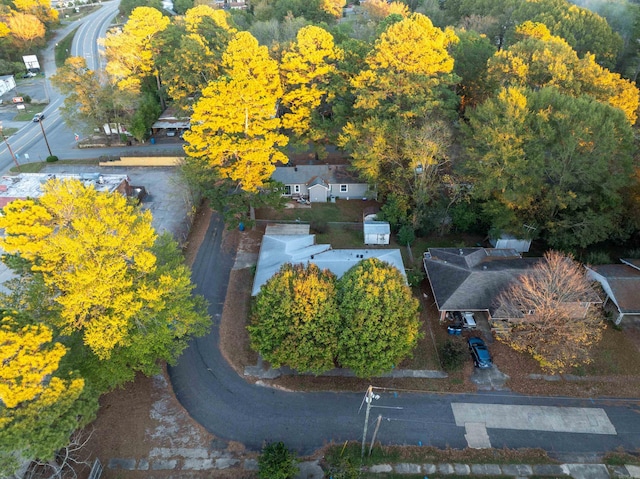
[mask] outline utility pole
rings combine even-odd
[[[38,123],[39,123],[41,128],[44,139],[49,153],[49,156],[53,156],[50,146],[47,139],[43,125],[43,119],[40,119]]]
[[[373,395],[373,387],[370,385],[367,390],[363,402],[366,402],[366,407],[364,427],[361,452],[361,456],[363,459],[365,452],[365,444],[366,440],[369,417],[370,414],[371,404],[374,399],[378,399],[381,397],[378,395]]]
[[[375,443],[376,438],[380,425],[382,419],[382,415],[379,415],[377,419],[376,427],[375,427],[369,450],[369,458],[371,455],[371,453]]]
[[[3,140],[6,145],[9,152],[16,166],[18,171],[20,171],[20,166],[14,153],[9,144],[7,139],[4,135],[3,130],[2,123],[0,120],[0,136],[1,134]]]

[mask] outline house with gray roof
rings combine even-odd
[[[499,295],[544,258],[524,258],[514,249],[476,248],[432,248],[424,253],[423,261],[442,322],[446,317],[447,312],[462,311],[481,312],[486,314],[494,332],[499,333],[509,330],[509,323],[525,321],[535,319],[535,311],[508,311],[497,302]],[[595,291],[591,291],[580,300],[564,305],[572,317],[584,317],[591,305],[603,303]]]
[[[598,281],[607,295],[605,307],[610,300],[614,305],[618,313],[614,323],[619,325],[625,316],[640,316],[640,259],[621,259],[621,264],[607,264],[587,267],[589,277],[596,281]]]
[[[332,249],[330,244],[315,244],[315,235],[309,234],[264,234],[257,263],[252,292],[252,296],[258,295],[261,287],[287,263],[296,264],[304,264],[315,263],[321,270],[328,269],[339,278],[355,265],[364,259],[375,258],[392,265],[405,275],[403,260],[399,249]]]
[[[352,199],[375,198],[375,192],[370,189],[367,183],[359,179],[357,175],[348,170],[346,165],[328,165],[277,166],[271,178],[285,185],[284,196],[295,198],[304,198],[312,202],[324,202],[337,199]]]
[[[538,262],[542,258],[523,258],[515,249],[473,248],[431,248],[424,253],[423,262],[440,315],[440,321],[444,320],[447,312],[459,311],[486,312],[491,319],[496,297],[522,274]]]

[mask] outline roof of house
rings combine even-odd
[[[298,264],[305,264],[314,263],[321,269],[328,269],[339,278],[360,261],[370,258],[377,258],[394,266],[404,275],[404,266],[399,249],[332,249],[330,244],[315,244],[315,235],[305,234],[303,235],[264,235],[258,259],[252,292],[253,296],[257,295],[263,285],[287,263]]]
[[[538,262],[542,258],[524,258],[513,249],[473,248],[430,248],[424,259],[424,265],[430,280],[435,300],[439,310],[443,311],[484,310],[491,311],[496,297],[524,272]]]
[[[329,184],[361,184],[366,183],[359,179],[356,174],[349,171],[346,165],[300,165],[298,166],[286,166],[276,167],[275,171],[272,175],[272,179],[280,182],[284,184],[306,184],[307,186],[322,185],[328,187]]]
[[[386,235],[390,234],[390,226],[388,222],[384,221],[364,221],[364,235],[371,234],[376,234],[380,235],[381,234]]]
[[[76,179],[82,181],[85,186],[92,185],[97,191],[108,192],[114,192],[124,181],[128,181],[127,175],[115,174],[85,173],[87,174],[55,174],[33,173],[22,173],[14,176],[3,176],[0,180],[0,207],[3,207],[15,199],[37,198],[42,195],[42,185],[52,179]]]
[[[602,276],[607,282],[614,297],[613,299],[618,306],[621,313],[630,314],[640,314],[640,270],[629,264],[606,264],[602,265],[590,266],[590,269]],[[640,260],[622,260],[626,263],[633,262],[637,264]]]

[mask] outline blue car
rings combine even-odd
[[[469,349],[475,366],[482,369],[491,368],[493,365],[492,361],[491,356],[483,340],[477,337],[471,337],[468,341]]]

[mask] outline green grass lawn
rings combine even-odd
[[[18,110],[18,113],[14,116],[13,121],[31,121],[34,115],[43,111],[47,105],[43,104],[29,104],[25,103],[25,110]]]
[[[70,55],[71,47],[73,39],[77,30],[77,28],[56,44],[55,51],[55,59],[56,67],[59,68],[63,66],[66,60]]]
[[[2,128],[2,132],[4,136],[4,137],[8,139],[11,135],[15,134],[18,130],[18,128]]]
[[[30,162],[30,163],[21,164],[20,171],[15,167],[14,167],[9,170],[13,173],[37,173],[41,172],[44,167],[53,163],[41,162]],[[87,165],[98,165],[100,160],[90,159],[82,159],[78,160],[61,160],[52,164],[61,165],[78,165],[82,164]]]
[[[256,210],[256,218],[264,220],[279,220],[292,221],[299,220],[303,222],[316,223],[341,222],[362,222],[362,215],[364,208],[368,207],[377,206],[377,203],[370,201],[346,200],[338,200],[334,203],[312,203],[310,208],[286,208],[283,210],[277,210],[269,208],[260,208]]]

